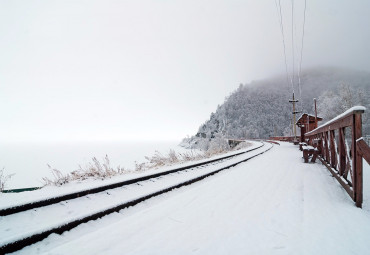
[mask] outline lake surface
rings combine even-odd
[[[140,163],[145,161],[145,156],[152,156],[156,150],[163,154],[167,154],[171,148],[178,152],[187,150],[177,145],[181,141],[151,142],[128,142],[109,142],[49,143],[0,144],[0,168],[5,167],[5,174],[16,174],[7,182],[6,189],[29,187],[42,186],[42,178],[47,177],[51,178],[52,176],[47,164],[59,170],[65,174],[77,169],[79,165],[85,166],[93,157],[97,157],[101,161],[107,154],[110,160],[111,166],[115,168],[119,165],[127,169],[134,169],[136,161]]]

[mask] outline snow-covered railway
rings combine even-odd
[[[272,144],[261,143],[261,145],[253,148],[246,151],[196,164],[186,166],[159,173],[96,188],[34,202],[0,210],[1,215],[0,220],[2,226],[7,226],[0,229],[0,253],[6,253],[18,250],[24,247],[39,241],[54,233],[60,233],[70,230],[78,225],[89,221],[98,219],[106,215],[137,204],[143,201],[180,187],[191,184],[221,171],[235,166],[239,164],[264,153],[272,148]]]

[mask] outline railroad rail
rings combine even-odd
[[[358,106],[352,108],[321,126],[309,132],[305,133],[305,139],[308,144],[317,148],[319,160],[323,163],[342,186],[353,200],[357,207],[362,207],[363,197],[363,175],[362,171],[363,167],[362,158],[369,159],[369,149],[365,142],[361,139],[362,135],[362,115],[365,111],[365,107]]]
[[[229,159],[261,148],[263,145],[262,143],[261,145],[252,149],[234,154],[210,160],[181,167],[158,173],[124,181],[111,184],[89,189],[67,194],[61,196],[53,197],[37,201],[33,201],[28,203],[0,209],[0,216],[4,216],[24,211],[54,204],[64,201],[77,198],[83,196],[97,193],[112,189],[129,185],[170,174],[185,170],[191,168],[203,166],[216,162],[223,160]]]
[[[0,254],[13,252],[40,241],[44,239],[53,233],[59,234],[72,229],[81,224],[92,220],[96,220],[104,216],[135,205],[143,201],[181,187],[186,186],[247,161],[270,150],[275,145],[262,143],[259,147],[242,152],[212,160],[174,169],[160,173],[88,190],[86,190],[58,197],[5,209],[2,210],[1,222],[6,222],[17,230],[12,234],[9,234],[8,239],[0,243]],[[31,231],[23,231],[21,219],[26,219],[28,224],[33,224],[35,229]],[[53,217],[54,222],[51,225],[39,226],[45,223],[47,217]],[[77,211],[76,215],[68,217],[72,209]],[[64,213],[65,217],[58,217],[58,210]],[[79,207],[83,207],[82,214],[79,214]],[[165,181],[167,186],[162,186]],[[34,218],[38,216],[40,219]]]

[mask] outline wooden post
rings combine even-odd
[[[320,151],[318,151],[319,155],[322,155],[322,150],[323,152],[322,147],[322,137],[318,137],[319,141],[318,139],[317,149]]]
[[[325,133],[322,133],[323,148],[322,152],[323,158],[325,161],[327,156],[326,151],[326,143],[327,145],[326,137]]]
[[[362,135],[362,123],[361,114],[357,113],[355,113],[353,117],[352,132],[352,157],[354,176],[354,194],[356,206],[361,208],[362,207],[363,197],[363,184],[362,163],[362,158],[357,152],[356,140],[360,138]]]
[[[340,128],[338,129],[339,133],[339,142],[338,146],[339,160],[339,173],[342,177],[345,171],[346,163],[346,154],[345,145],[344,128]]]
[[[309,116],[307,113],[307,131],[305,132],[309,132],[310,130],[309,120]]]
[[[332,131],[329,131],[330,135],[330,157],[331,159],[330,163],[332,168],[336,169],[336,150],[334,141],[335,137],[334,134],[334,130],[330,130]]]
[[[370,148],[366,143],[364,140],[358,140],[360,141],[356,142],[357,148],[357,153],[366,160],[369,165],[370,163]]]
[[[329,147],[328,142],[328,132],[324,132],[325,148],[325,161],[329,163],[330,156],[329,155],[329,150],[328,145]]]
[[[305,136],[304,135],[306,131],[305,128],[304,124],[302,127],[301,125],[301,142],[305,142],[304,139]]]
[[[317,113],[317,107],[316,98],[314,98],[314,102],[315,112],[315,130],[318,126]]]

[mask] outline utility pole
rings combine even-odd
[[[307,127],[305,132],[307,132],[305,133],[310,132],[310,124],[309,126],[310,122],[310,118],[309,120],[310,117],[308,113],[307,116],[307,125],[306,123]]]
[[[319,127],[318,126],[317,113],[317,102],[316,98],[314,98],[314,102],[315,112],[315,128]]]
[[[294,135],[293,134],[293,130],[294,128],[293,127],[294,123],[293,125],[293,120],[291,117],[290,121],[291,123],[290,136]]]
[[[292,100],[289,100],[290,104],[291,102],[293,106],[293,112],[292,110],[293,118],[293,123],[294,137],[294,141],[297,141],[296,126],[296,114],[300,112],[298,110],[297,112],[295,106],[298,101],[298,100],[295,99],[295,95],[293,91],[293,96]]]

